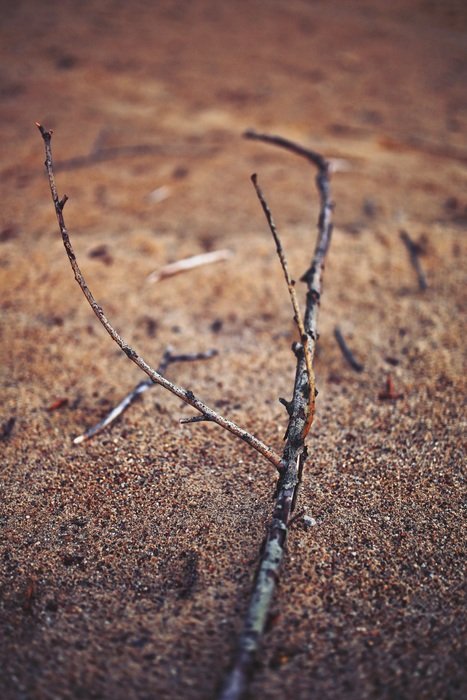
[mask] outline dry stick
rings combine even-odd
[[[357,372],[361,373],[364,369],[364,365],[357,361],[352,352],[348,346],[339,328],[337,326],[334,330],[334,335],[341,351],[345,359],[352,368]]]
[[[232,669],[227,677],[220,695],[220,700],[238,700],[245,694],[266,623],[285,547],[290,516],[293,511],[307,451],[304,441],[309,421],[310,385],[303,347],[295,345],[297,361],[292,402],[287,402],[288,412],[290,416],[283,455],[283,468],[277,484],[275,506],[262,550],[261,558]],[[329,247],[332,231],[331,219],[333,206],[330,197],[328,164],[322,156],[281,137],[259,134],[250,131],[246,133],[246,137],[279,146],[304,157],[318,168],[316,180],[321,202],[318,224],[318,236],[311,264],[301,279],[307,284],[306,306],[303,324],[312,358],[317,338],[317,315],[322,286],[322,276],[325,258]]]
[[[276,250],[281,264],[291,300],[294,313],[294,320],[298,328],[305,358],[306,365],[309,384],[309,403],[308,414],[309,418],[303,438],[305,438],[313,419],[315,403],[315,378],[312,364],[313,357],[301,314],[295,289],[295,281],[291,279],[288,269],[287,261],[285,255],[280,238],[273,219],[272,214],[261,189],[257,181],[257,176],[255,173],[251,178],[268,223],[276,245]]]
[[[419,287],[420,291],[425,291],[428,286],[426,278],[421,266],[419,258],[420,254],[420,246],[411,239],[409,235],[405,230],[400,230],[400,237],[408,251],[411,264],[417,275]]]
[[[218,262],[225,261],[231,258],[233,254],[229,249],[221,249],[188,257],[166,265],[150,273],[146,280],[151,283],[158,282],[169,277],[191,270],[200,266],[211,264]]]
[[[114,408],[113,407],[103,419],[93,426],[89,428],[82,434],[73,439],[73,444],[79,444],[90,439],[101,432],[110,425],[130,407],[139,397],[142,393],[155,386],[154,382],[150,379],[139,382]],[[169,346],[165,351],[157,370],[158,374],[164,374],[170,365],[179,362],[185,362],[209,359],[217,355],[217,350],[213,349],[205,352],[179,355],[175,355]],[[203,418],[203,416],[195,416],[195,418]]]
[[[121,337],[110,323],[91,292],[82,274],[75,255],[63,217],[63,209],[68,198],[66,194],[59,200],[54,176],[51,147],[52,131],[48,131],[36,123],[44,141],[46,158],[45,165],[48,176],[50,189],[62,238],[75,278],[88,302],[102,325],[116,343],[127,356],[131,360],[154,382],[160,385],[169,391],[204,415],[207,420],[214,422],[241,439],[259,452],[279,470],[281,467],[281,458],[271,449],[254,436],[245,430],[216,412],[195,396],[193,392],[171,382],[155,370]]]

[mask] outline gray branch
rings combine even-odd
[[[310,400],[311,385],[302,344],[294,349],[297,359],[293,396],[292,401],[285,404],[290,415],[282,461],[282,469],[278,480],[274,510],[267,532],[255,581],[233,665],[221,691],[220,700],[240,700],[246,692],[254,661],[260,646],[284,553],[290,519],[295,506],[302,471],[307,455],[305,439],[313,417]],[[306,304],[303,322],[309,351],[313,358],[318,336],[317,327],[318,308],[322,289],[322,277],[325,259],[330,243],[332,231],[331,219],[333,206],[330,197],[328,164],[322,156],[281,137],[259,134],[249,131],[245,137],[279,146],[305,158],[318,168],[316,182],[321,202],[316,246],[310,265],[301,279],[307,285]]]

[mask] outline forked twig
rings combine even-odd
[[[102,309],[95,299],[82,274],[75,255],[64,220],[63,210],[68,198],[66,194],[60,199],[58,195],[54,176],[51,147],[52,132],[47,130],[38,123],[36,124],[42,136],[45,148],[45,165],[48,176],[50,189],[63,243],[77,282],[98,319],[108,333],[126,355],[155,383],[160,385],[205,416],[207,420],[214,422],[241,439],[259,452],[278,469],[282,466],[280,457],[270,448],[253,435],[216,412],[195,396],[193,392],[171,382],[155,370],[118,334],[105,315]]]
[[[294,320],[297,326],[304,354],[308,377],[309,387],[309,396],[308,413],[309,419],[305,425],[304,430],[303,439],[305,439],[312,422],[315,409],[315,377],[312,364],[313,358],[300,310],[297,296],[295,288],[295,281],[291,279],[288,269],[288,265],[280,238],[273,219],[270,209],[262,191],[257,181],[257,176],[255,173],[251,178],[259,200],[261,204],[276,245],[276,250],[281,264],[291,300],[294,313]]]
[[[268,528],[255,581],[233,665],[220,694],[220,700],[239,700],[245,693],[266,624],[269,610],[284,552],[288,530],[307,453],[304,441],[314,415],[310,408],[310,383],[303,346],[294,349],[297,359],[293,397],[290,402],[284,402],[290,416],[282,460],[283,468],[278,480],[274,510]],[[311,264],[301,279],[307,284],[306,305],[303,322],[310,354],[313,359],[317,338],[317,319],[325,257],[329,248],[332,232],[331,220],[333,207],[330,196],[328,163],[321,155],[281,137],[259,134],[250,131],[245,134],[247,138],[261,141],[282,147],[305,158],[319,169],[316,180],[321,202],[318,224],[318,236]]]
[[[82,434],[73,439],[73,444],[80,444],[90,439],[101,432],[113,423],[120,416],[140,397],[142,393],[155,386],[154,382],[150,379],[139,382],[115,407],[113,407],[103,419],[93,426],[89,428]],[[217,350],[210,350],[206,352],[179,355],[173,354],[172,348],[168,347],[164,353],[161,361],[156,371],[162,376],[170,365],[179,362],[185,362],[209,359],[217,355]],[[193,418],[204,419],[204,416],[196,416]],[[182,422],[187,422],[186,419]],[[189,422],[196,422],[192,420]]]

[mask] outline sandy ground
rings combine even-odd
[[[248,177],[257,170],[274,212],[296,279],[308,264],[314,243],[317,199],[309,166],[292,156],[241,139],[244,128],[253,127],[293,138],[334,160],[335,233],[326,271],[317,365],[319,396],[299,505],[314,520],[308,530],[299,518],[291,530],[286,561],[250,697],[267,699],[462,698],[467,691],[464,666],[463,415],[463,239],[467,217],[467,69],[467,11],[464,2],[284,2],[62,2],[1,4],[2,201],[0,237],[1,297],[1,578],[0,693],[3,699],[74,699],[212,698],[229,665],[244,614],[274,490],[274,471],[261,457],[213,425],[179,425],[191,410],[154,388],[109,431],[78,448],[71,439],[98,419],[142,377],[101,329],[75,283],[59,238],[43,168],[43,148],[34,120],[52,129],[59,190],[70,195],[66,218],[87,279],[113,323],[153,366],[169,342],[179,353],[217,348],[220,355],[207,362],[172,367],[169,375],[280,451],[287,416],[277,397],[290,397],[294,373],[292,312],[272,243]],[[151,285],[146,275],[167,262],[221,247],[234,251],[231,260]],[[421,291],[398,232],[404,228],[419,244],[429,289]],[[332,334],[337,324],[365,369],[359,375],[345,363]],[[389,373],[399,400],[380,399]]]

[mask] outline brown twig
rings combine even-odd
[[[226,679],[220,695],[221,700],[238,700],[244,696],[264,631],[284,551],[291,516],[296,500],[301,474],[307,455],[307,449],[304,440],[313,419],[313,412],[309,411],[310,401],[310,383],[303,345],[295,348],[297,363],[292,401],[285,403],[290,417],[282,459],[283,467],[277,486],[274,511],[268,527],[255,582],[233,666]],[[333,206],[330,197],[328,164],[321,155],[281,137],[259,134],[250,131],[245,134],[247,138],[261,141],[282,147],[305,158],[319,169],[316,180],[321,202],[318,224],[318,235],[312,262],[302,278],[307,286],[306,305],[303,323],[312,358],[317,340],[317,315],[322,286],[322,276],[325,258],[330,244],[332,229],[331,219]]]
[[[407,249],[409,256],[410,262],[416,273],[418,281],[419,289],[424,292],[427,289],[428,285],[426,278],[419,259],[421,253],[421,249],[419,245],[411,239],[409,235],[405,230],[400,230],[400,237]]]
[[[364,365],[357,361],[352,352],[348,346],[339,328],[337,326],[334,330],[334,335],[341,351],[345,359],[353,370],[360,373],[364,370]]]
[[[82,434],[73,439],[73,444],[79,444],[90,439],[102,431],[109,426],[120,416],[147,390],[155,386],[154,382],[150,379],[139,382],[114,408],[113,407],[103,419],[93,426],[89,428]],[[169,346],[164,353],[161,361],[156,371],[162,376],[170,365],[179,362],[185,362],[209,359],[217,355],[217,350],[210,350],[203,353],[183,354],[175,355]],[[203,415],[193,417],[199,419],[204,419]],[[195,422],[194,420],[189,422]]]
[[[61,408],[67,405],[68,405],[69,401],[68,397],[59,397],[53,401],[48,405],[46,409],[48,412],[52,412]]]
[[[380,400],[397,400],[403,398],[403,394],[395,391],[394,383],[391,375],[389,373],[386,379],[385,386],[384,390],[377,395]]]
[[[253,435],[216,412],[195,396],[193,392],[171,382],[151,367],[116,331],[105,315],[101,307],[96,301],[83,276],[77,261],[64,220],[63,210],[68,198],[65,194],[60,200],[57,191],[54,175],[51,147],[52,132],[47,130],[38,123],[36,123],[44,142],[45,150],[45,165],[49,181],[49,185],[63,243],[76,280],[87,300],[101,324],[125,354],[155,383],[160,385],[202,414],[210,421],[214,422],[239,438],[259,452],[279,470],[281,463],[280,456]]]

